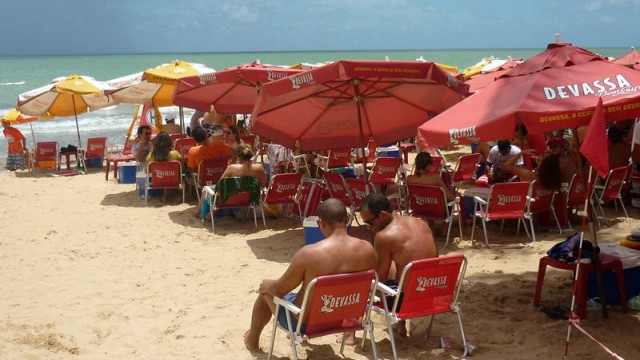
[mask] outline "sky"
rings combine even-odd
[[[640,15],[640,0],[623,0],[541,1],[535,0],[497,1],[361,0],[309,0],[303,1],[263,0],[24,0],[2,0],[3,18],[0,22],[0,55],[52,55],[221,52],[359,50],[468,49],[540,48],[554,41],[554,34],[559,33],[565,41],[581,47],[628,47],[640,45],[640,33],[637,26]]]

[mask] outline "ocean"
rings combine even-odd
[[[544,50],[545,49],[485,49],[457,50],[347,51],[287,52],[198,53],[135,54],[127,55],[38,56],[0,57],[0,115],[4,115],[16,106],[19,94],[48,84],[54,78],[75,74],[86,75],[104,81],[142,71],[179,59],[194,63],[199,63],[218,70],[258,60],[263,64],[286,65],[301,63],[315,63],[345,59],[354,60],[398,60],[413,61],[421,57],[426,60],[459,67],[460,71],[479,62],[486,57],[505,59],[509,57],[526,59]],[[85,145],[88,137],[107,136],[110,145],[123,144],[129,126],[136,109],[136,105],[122,104],[114,107],[77,115],[82,141]],[[57,141],[61,147],[69,144],[78,145],[75,118],[69,117],[16,125],[26,137],[29,149],[34,147],[34,141]],[[628,52],[629,48],[589,48],[588,50],[610,57],[618,57]],[[6,138],[0,136],[0,164],[6,160],[7,148]],[[178,118],[178,107],[161,108],[162,115],[173,114]],[[185,121],[188,125],[193,110],[184,109]]]

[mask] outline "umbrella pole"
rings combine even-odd
[[[355,98],[354,101],[356,101],[357,116],[359,131],[360,136],[359,136],[361,151],[361,159],[363,170],[363,176],[366,180],[367,176],[367,156],[365,152],[365,148],[366,148],[362,123],[361,112],[361,107],[362,103],[361,99],[358,85],[358,81],[353,81]]]
[[[35,150],[36,144],[33,128],[32,125],[32,122],[29,122],[30,126],[31,132],[33,143],[33,147]]]
[[[80,135],[79,126],[78,121],[76,108],[75,101],[75,96],[72,96],[72,100],[74,111],[74,116],[77,130],[78,142],[78,148],[80,148],[82,147]]]

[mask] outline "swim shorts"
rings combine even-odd
[[[278,315],[278,321],[279,325],[285,329],[288,329],[286,311],[284,307],[280,305],[278,312],[277,317]],[[286,301],[292,302],[296,297],[297,293],[289,293],[283,297]],[[296,330],[298,321],[296,317],[292,313],[291,320],[291,325],[294,332]],[[301,327],[301,333],[306,333],[306,326],[304,323]]]

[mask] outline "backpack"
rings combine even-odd
[[[580,234],[576,232],[563,241],[554,245],[547,253],[548,256],[558,260],[570,263],[575,262],[578,256],[580,241]],[[594,256],[592,243],[588,240],[584,239],[583,244],[581,258],[586,258],[593,259]]]

